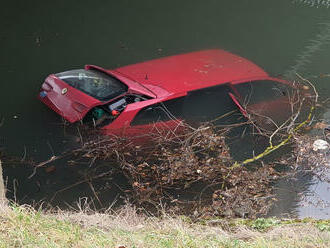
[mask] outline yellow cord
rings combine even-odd
[[[309,123],[312,117],[312,113],[313,113],[315,107],[313,105],[310,110],[309,114],[306,120],[298,125],[297,127],[293,129],[293,130],[288,136],[288,137],[278,144],[274,146],[272,143],[261,153],[251,158],[247,159],[242,162],[237,162],[237,161],[229,168],[233,169],[237,167],[239,167],[255,161],[259,159],[264,157],[273,152],[279,148],[287,144],[293,136],[293,134],[299,130],[300,128]]]

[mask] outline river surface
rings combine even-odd
[[[74,137],[67,134],[60,118],[37,100],[38,90],[44,79],[49,74],[82,67],[86,64],[93,64],[108,68],[112,68],[169,55],[211,48],[221,48],[242,56],[258,64],[273,76],[281,75],[286,78],[292,78],[296,72],[311,80],[319,91],[321,100],[325,101],[330,94],[330,0],[251,0],[163,1],[148,0],[132,1],[63,1],[14,1],[3,2],[0,9],[0,76],[0,116],[2,125],[0,129],[0,148],[8,155],[42,161],[59,154],[74,143]],[[312,216],[318,218],[327,218],[330,213],[328,201],[330,202],[329,185],[309,176],[298,176],[295,182],[279,182],[277,192],[280,198],[271,214],[278,215],[292,214],[299,217]],[[51,197],[57,191],[73,183],[75,178],[70,172],[77,168],[66,169],[61,175],[59,171],[50,174],[40,170],[33,179],[26,179],[32,172],[23,168],[25,165],[17,165],[15,169],[8,169],[4,160],[4,175],[11,198],[23,202],[33,201],[37,202]],[[75,193],[63,193],[56,201],[70,204],[91,191],[87,183],[76,186]],[[114,188],[105,196],[110,200],[115,199],[119,191]],[[323,108],[319,118],[330,121],[328,109]],[[322,204],[305,204],[318,201],[315,197],[322,198]],[[56,184],[59,180],[66,183],[60,186]],[[114,181],[122,179],[115,177]],[[62,164],[65,168],[65,160]]]

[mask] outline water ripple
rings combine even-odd
[[[329,8],[330,6],[330,0],[294,0],[293,3],[299,3],[307,5],[311,7],[321,8],[322,7]]]
[[[294,65],[290,67],[291,68],[284,73],[284,77],[290,79],[294,79],[297,72],[301,72],[305,69],[307,65],[311,63],[312,58],[315,56],[316,52],[320,51],[326,44],[330,43],[330,23],[320,23],[321,26],[320,31],[315,37],[316,38],[311,39],[308,41],[308,45],[304,47],[304,50],[299,54],[298,54]],[[328,1],[330,5],[330,0],[328,0]]]

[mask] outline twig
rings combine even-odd
[[[66,154],[59,156],[53,156],[49,158],[49,159],[38,164],[34,166],[34,168],[32,174],[27,178],[30,179],[36,174],[36,170],[39,168],[44,166],[54,161],[62,158],[68,155]]]
[[[88,181],[87,182],[93,193],[99,203],[102,208],[103,206],[103,205],[98,196],[93,186],[92,182],[88,179]]]
[[[24,150],[23,155],[21,159],[21,163],[22,162],[26,159],[26,147],[24,144]]]
[[[235,162],[231,167],[231,169],[254,162],[264,157],[285,145],[290,141],[294,134],[296,132],[303,127],[303,126],[308,124],[312,119],[312,115],[314,111],[318,98],[318,94],[315,87],[311,82],[297,74],[302,80],[306,82],[313,88],[315,96],[315,100],[313,105],[311,107],[308,115],[306,120],[302,122],[294,128],[290,128],[287,138],[286,138],[276,145],[273,145],[272,139],[279,131],[280,129],[284,128],[286,122],[285,122],[278,128],[274,131],[270,137],[269,142],[269,146],[261,153],[257,155],[253,155],[252,158],[247,159],[242,162]],[[300,105],[297,112],[295,116],[291,118],[292,122],[290,123],[289,127],[292,127],[295,121],[300,113],[304,100],[300,101]]]
[[[105,176],[110,174],[111,173],[113,172],[111,171],[107,171],[109,172],[102,173],[96,176],[86,179],[86,178],[83,180],[79,181],[64,188],[55,192],[53,196],[50,200],[50,202],[53,201],[57,194],[65,191],[74,187],[83,183],[85,183],[91,180],[97,179]]]

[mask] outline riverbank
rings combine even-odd
[[[0,212],[1,223],[0,228],[0,247],[145,247],[267,247],[330,247],[330,221],[318,221],[310,219],[300,220],[287,220],[265,219],[248,220],[236,219],[217,219],[194,222],[187,218],[178,216],[174,217],[166,215],[156,218],[138,214],[133,207],[127,206],[118,211],[109,213],[73,212],[51,212],[37,211],[28,206],[14,206],[7,208],[2,208]]]

